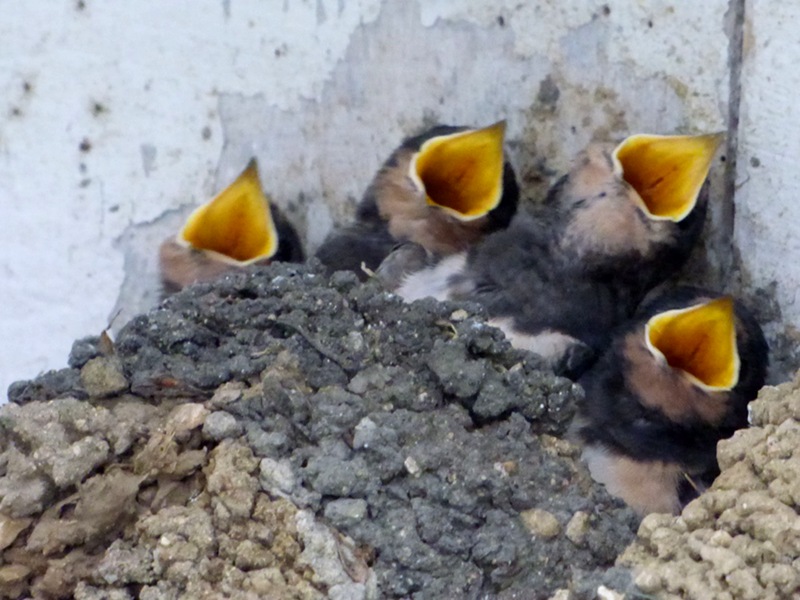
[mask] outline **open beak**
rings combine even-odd
[[[504,166],[503,143],[505,128],[505,120],[485,128],[463,131],[448,135],[438,136],[426,141],[412,159],[410,167],[410,176],[425,193],[428,204],[439,207],[463,222],[483,217],[499,204],[503,191],[503,172]]]
[[[201,206],[192,213],[177,238],[178,242],[195,249],[212,253],[225,262],[241,266],[272,257],[278,249],[278,236],[267,199],[260,185],[256,160],[252,159],[246,168],[234,182],[209,202]]]
[[[731,297],[724,297],[684,309],[669,310],[654,316],[647,322],[645,332],[647,346],[654,355],[662,358],[672,367],[684,371],[692,381],[707,391],[724,391],[732,389],[739,381],[740,360],[737,348],[734,306]]]
[[[652,218],[679,222],[692,212],[702,186],[708,174],[713,157],[724,136],[720,133],[696,136],[676,136],[636,135],[626,138],[613,152],[616,171],[628,182],[641,198],[643,207]]]

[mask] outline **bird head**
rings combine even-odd
[[[623,356],[625,385],[641,405],[657,410],[675,423],[697,423],[720,428],[741,427],[746,423],[746,407],[764,384],[768,362],[768,350],[761,327],[747,308],[730,297],[700,288],[679,286],[661,292],[642,303],[636,319],[625,334],[617,338],[614,343]]]
[[[400,242],[409,241],[419,244],[429,252],[444,256],[465,250],[491,232],[508,226],[517,209],[519,191],[513,169],[504,158],[503,141],[506,123],[502,121],[488,127],[476,129],[439,125],[406,140],[392,154],[373,179],[358,208],[358,219],[365,223],[384,223],[391,237]]]
[[[615,147],[607,144],[593,144],[580,154],[573,169],[550,191],[547,204],[556,206],[556,212],[563,215],[555,225],[563,229],[558,242],[587,269],[617,272],[622,268],[640,279],[644,289],[648,289],[663,279],[684,262],[700,233],[705,215],[705,201],[701,189],[709,171],[714,154],[722,139],[720,134],[692,136],[633,135]]]
[[[747,406],[764,383],[768,361],[768,349],[760,326],[746,307],[731,298],[700,288],[679,286],[661,291],[643,303],[635,319],[617,334],[610,347],[581,381],[587,393],[579,409],[578,434],[587,445],[586,454],[593,477],[606,484],[611,493],[622,498],[639,512],[679,512],[681,505],[710,484],[719,472],[716,457],[717,442],[747,424]]]
[[[260,262],[267,262],[279,256],[285,260],[303,260],[299,239],[291,226],[276,209],[274,214],[261,187],[256,162],[254,158],[235,181],[214,198],[194,211],[178,234],[163,241],[159,251],[160,272],[165,293],[175,292],[195,282],[213,280],[229,270]],[[281,229],[280,241],[277,229]]]

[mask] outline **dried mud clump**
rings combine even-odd
[[[258,489],[258,461],[246,445],[229,439],[209,449],[200,432],[209,411],[197,403],[152,406],[124,396],[113,407],[97,407],[68,398],[1,409],[2,426],[11,432],[2,458],[6,458],[0,519],[0,548],[3,552],[0,570],[0,597],[85,598],[168,598],[173,597],[216,598],[233,590],[241,597],[322,598],[322,591],[311,582],[311,569],[303,563],[297,524],[298,509],[285,500],[273,500]],[[39,425],[45,417],[51,423],[36,440],[28,436],[24,424]],[[78,452],[83,447],[103,447],[104,455]],[[19,449],[27,440],[31,451],[22,457]],[[38,473],[37,478],[25,480],[25,474]],[[69,473],[70,477],[54,477],[52,473]],[[47,495],[33,497],[42,488]]]
[[[620,563],[636,569],[635,583],[642,592],[662,598],[712,598],[738,600],[790,599],[800,595],[800,376],[795,381],[776,387],[766,387],[750,406],[752,426],[719,443],[718,454],[722,473],[709,490],[687,506],[681,516],[652,515],[644,519],[639,530],[638,539],[621,557]]]
[[[634,535],[637,518],[593,483],[577,459],[576,448],[562,439],[581,389],[542,370],[534,355],[512,349],[499,331],[485,325],[479,307],[424,301],[409,305],[346,272],[326,278],[316,266],[273,265],[228,276],[214,284],[192,287],[125,325],[114,345],[105,336],[76,342],[67,368],[11,387],[11,403],[0,410],[0,598],[338,598],[592,598],[601,583],[622,589],[629,583],[628,570],[610,568]]]

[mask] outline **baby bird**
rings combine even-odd
[[[159,257],[163,289],[166,294],[174,293],[195,282],[209,281],[232,269],[256,263],[268,263],[274,260],[297,262],[305,260],[298,233],[276,206],[270,204],[261,187],[256,160],[252,159],[235,181],[214,198],[194,211],[176,237],[170,237],[161,244]]]
[[[678,513],[683,505],[707,487],[719,473],[716,456],[716,444],[747,424],[747,404],[754,399],[765,380],[769,352],[760,326],[746,308],[731,298],[697,288],[682,287],[668,292],[642,306],[633,322],[620,331],[599,361],[579,380],[587,392],[573,428],[585,446],[583,455],[594,478],[643,515],[652,512]]]
[[[405,140],[380,169],[366,191],[358,207],[354,224],[332,231],[315,255],[331,270],[353,270],[363,278],[362,262],[368,270],[375,270],[395,247],[406,242],[418,243],[429,255],[444,256],[465,250],[488,233],[506,227],[516,211],[519,193],[513,168],[504,159],[503,142],[505,131],[505,121],[481,129],[447,126],[437,126],[417,136]]]
[[[453,255],[406,278],[396,292],[408,300],[426,297],[477,301],[485,306],[494,324],[503,330],[514,346],[538,353],[558,372],[575,378],[608,343],[610,331],[631,315],[646,292],[683,265],[702,229],[706,213],[707,195],[701,192],[715,152],[721,140],[721,135],[685,136],[634,135],[615,147],[594,143],[578,156],[574,167],[551,188],[545,201],[532,212],[519,212],[507,229],[494,233],[468,251]]]

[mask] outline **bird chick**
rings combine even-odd
[[[611,345],[596,364],[580,379],[586,393],[573,426],[578,438],[585,444],[583,455],[595,480],[643,515],[652,512],[678,513],[683,505],[709,486],[719,472],[716,456],[716,444],[747,425],[747,406],[764,384],[768,360],[767,346],[760,326],[745,307],[731,298],[697,288],[683,287],[664,293],[638,310],[636,318],[615,336]]]
[[[362,263],[369,270],[376,270],[385,257],[398,245],[407,242],[416,243],[432,256],[444,256],[465,250],[488,233],[507,226],[516,210],[519,193],[513,169],[504,159],[503,142],[505,131],[505,121],[481,129],[447,126],[437,126],[417,136],[407,139],[391,155],[375,176],[358,206],[355,223],[333,231],[315,254],[330,270],[353,270],[363,278]]]
[[[594,143],[578,156],[573,168],[551,188],[545,201],[532,211],[520,211],[507,229],[494,233],[467,252],[454,255],[406,278],[396,292],[408,300],[431,296],[443,299],[478,301],[486,307],[492,323],[503,330],[514,346],[540,354],[556,371],[575,378],[607,344],[611,330],[631,315],[646,292],[683,265],[700,233],[706,214],[707,195],[701,192],[715,152],[721,140],[721,135],[687,136],[634,135],[615,146]]]
[[[164,293],[174,293],[193,283],[212,280],[229,270],[257,263],[267,264],[275,260],[297,262],[305,260],[299,237],[294,228],[277,207],[270,204],[261,186],[256,160],[252,159],[237,179],[214,198],[194,211],[190,216],[177,236],[168,238],[160,247],[160,269]]]

